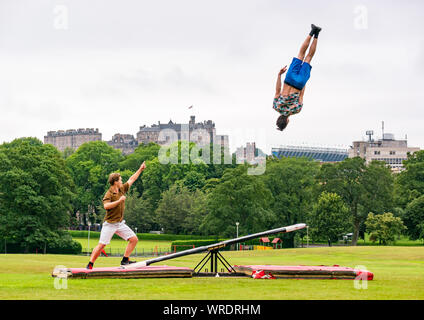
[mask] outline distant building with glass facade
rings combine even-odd
[[[316,161],[323,162],[338,162],[342,161],[348,157],[348,149],[336,148],[315,147],[297,146],[282,146],[277,148],[272,148],[271,154],[277,158],[288,157],[294,157],[298,158],[305,157]]]

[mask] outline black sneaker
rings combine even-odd
[[[89,270],[93,269],[93,263],[89,262],[87,266],[86,265],[86,269],[90,269]]]
[[[136,263],[136,261],[132,261],[128,260],[126,261],[122,260],[121,263],[121,265],[127,265],[131,264]]]
[[[310,35],[312,36],[312,35],[316,38],[318,37],[319,33],[322,29],[322,28],[317,26],[313,24],[311,24],[311,31]]]

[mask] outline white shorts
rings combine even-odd
[[[99,243],[106,245],[107,245],[111,242],[110,241],[115,233],[126,241],[137,235],[125,224],[125,220],[121,221],[123,222],[113,223],[109,223],[105,221],[103,224],[101,231]]]

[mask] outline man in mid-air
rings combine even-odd
[[[277,129],[281,131],[285,129],[289,121],[289,116],[299,113],[303,106],[303,98],[305,90],[305,86],[310,77],[311,67],[310,63],[315,53],[317,45],[318,37],[321,28],[312,24],[310,33],[309,34],[301,46],[298,56],[294,57],[286,75],[283,88],[281,89],[282,84],[281,77],[287,70],[287,65],[279,71],[273,105],[274,109],[281,114],[277,120]],[[312,43],[306,56],[306,52],[312,40]]]
[[[122,182],[122,178],[119,173],[112,173],[109,177],[108,181],[111,186],[110,187],[103,198],[103,203],[106,213],[102,227],[100,236],[99,243],[93,250],[88,264],[86,268],[92,270],[94,263],[106,245],[110,243],[110,241],[115,233],[128,242],[121,264],[122,265],[126,265],[136,262],[128,260],[130,255],[134,249],[138,241],[136,234],[125,224],[125,220],[123,220],[125,207],[126,194],[131,186],[138,178],[146,166],[144,161],[139,169],[129,179],[124,185]]]

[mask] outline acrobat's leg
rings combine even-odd
[[[309,50],[308,54],[305,59],[304,62],[310,63],[316,51],[318,38],[316,37],[315,36],[309,49]]]
[[[297,58],[303,61],[305,57],[305,55],[311,41],[312,37],[313,36],[309,35],[307,37],[302,44],[302,45],[298,54]]]

